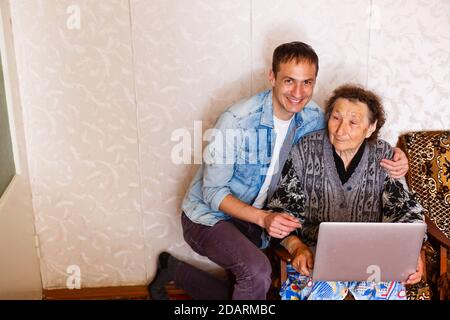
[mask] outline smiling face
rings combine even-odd
[[[269,79],[273,88],[273,101],[274,115],[281,120],[288,120],[296,113],[301,111],[307,103],[311,100],[316,80],[316,69],[315,65],[307,61],[301,62],[297,62],[294,60],[285,63],[281,63],[279,70],[276,74],[272,71],[269,74]]]
[[[359,101],[354,101],[354,102],[344,98],[338,98],[334,104],[328,123],[328,129],[329,139],[331,143],[335,148],[337,152],[356,152],[365,139],[370,137],[370,135],[376,130],[376,122],[370,125],[369,116],[369,110],[366,104]]]

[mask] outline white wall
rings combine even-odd
[[[44,1],[24,0],[11,3],[27,143],[37,232],[41,242],[41,270],[44,288],[64,287],[67,279],[66,269],[70,265],[80,265],[83,287],[144,284],[154,275],[156,253],[166,249],[183,258],[210,269],[215,267],[192,252],[182,239],[180,223],[180,203],[197,165],[174,165],[169,156],[175,143],[169,139],[174,130],[185,127],[194,137],[194,121],[202,121],[203,130],[211,127],[220,113],[229,105],[268,86],[266,79],[273,49],[282,42],[300,40],[311,43],[320,57],[320,70],[315,99],[321,105],[332,89],[345,82],[359,82],[377,91],[384,97],[389,119],[384,137],[393,144],[401,132],[412,129],[441,129],[450,127],[449,56],[450,10],[448,1],[326,0],[313,1],[299,0],[214,0],[106,0],[102,1],[74,0]],[[80,8],[80,29],[68,28],[74,20],[73,5]]]

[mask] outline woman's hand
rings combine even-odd
[[[406,281],[401,284],[408,285],[412,285],[417,283],[421,281],[423,275],[424,269],[424,263],[423,263],[421,255],[419,255],[416,271],[415,273],[410,275]]]
[[[404,152],[400,149],[396,147],[395,149],[394,147],[394,155],[392,160],[385,159],[381,160],[381,161],[380,165],[384,168],[389,171],[390,178],[391,177],[395,179],[398,179],[406,175],[407,172],[409,168],[408,164],[408,160]]]
[[[302,243],[301,245],[298,245],[296,249],[292,252],[293,258],[290,264],[293,266],[296,271],[305,276],[310,276],[313,268],[314,262],[314,257],[312,252],[309,247]]]

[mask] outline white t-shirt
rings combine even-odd
[[[270,185],[274,172],[275,167],[278,163],[280,152],[288,131],[291,122],[293,117],[289,120],[281,120],[274,116],[274,128],[276,136],[274,149],[272,155],[271,161],[264,182],[256,199],[253,204],[254,207],[261,209],[266,201],[268,189]]]

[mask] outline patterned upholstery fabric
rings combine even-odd
[[[442,131],[438,132],[422,132],[410,133],[402,136],[403,144],[407,152],[410,168],[407,181],[411,191],[415,192],[427,215],[446,236],[450,238],[450,131]]]
[[[406,152],[409,162],[410,169],[406,178],[409,187],[416,195],[419,201],[425,209],[425,213],[448,238],[450,238],[450,131],[435,131],[433,132],[414,132],[403,135],[400,139],[400,147]],[[426,247],[427,273],[431,281],[431,285],[435,286],[439,272],[437,262],[437,254],[436,249],[427,242]],[[426,295],[420,294],[425,288],[417,286],[410,289],[411,299],[423,299]],[[448,263],[450,267],[450,261]]]
[[[428,284],[422,280],[422,281],[417,284],[409,286],[407,286],[407,300],[431,300],[431,292],[430,288]]]

